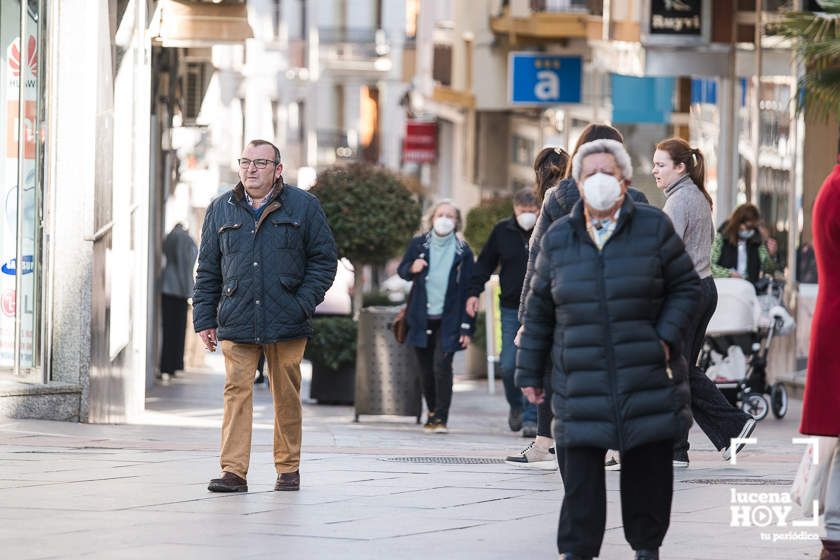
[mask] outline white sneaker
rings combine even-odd
[[[756,426],[756,422],[754,418],[749,418],[737,437],[742,439],[747,438],[752,434]],[[724,460],[730,460],[732,454],[731,445],[731,440],[730,445],[722,450],[722,455]],[[741,451],[745,444],[740,442],[735,451],[736,454]]]
[[[617,455],[613,455],[606,461],[604,467],[606,471],[621,471],[621,466],[619,458]]]
[[[534,468],[542,470],[557,470],[558,467],[554,448],[544,449],[536,446],[532,441],[521,453],[515,456],[508,456],[505,460],[506,463],[517,467]]]

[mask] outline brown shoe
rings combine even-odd
[[[300,488],[300,477],[299,470],[291,473],[283,473],[278,475],[274,489],[276,491],[298,491]]]
[[[226,493],[237,492],[247,492],[248,489],[246,480],[230,472],[223,472],[222,478],[212,479],[208,486],[208,490],[212,492],[222,492]]]

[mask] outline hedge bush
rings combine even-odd
[[[357,339],[357,324],[352,318],[344,316],[315,316],[312,320],[314,333],[308,342],[305,350],[304,357],[312,362],[336,371],[349,366],[354,366],[356,361]]]
[[[495,224],[499,221],[512,215],[513,211],[512,198],[508,197],[483,200],[480,205],[473,208],[467,213],[464,235],[474,252],[478,254],[486,242]]]
[[[421,212],[420,206],[398,176],[382,167],[364,163],[354,163],[349,165],[331,167],[321,173],[311,191],[319,200],[335,237],[340,257],[347,257],[360,271],[363,264],[383,264],[393,257],[401,253],[409,240],[419,227]]]

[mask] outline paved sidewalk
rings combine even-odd
[[[142,424],[111,426],[16,420],[0,421],[0,559],[69,558],[197,558],[386,559],[545,559],[556,558],[554,535],[563,489],[557,472],[528,471],[501,464],[441,464],[433,458],[493,459],[520,450],[528,441],[507,432],[505,406],[500,385],[495,396],[488,396],[483,382],[457,382],[449,435],[424,435],[411,418],[364,417],[354,425],[352,407],[304,405],[303,489],[297,493],[273,493],[274,474],[271,457],[272,426],[270,398],[265,387],[256,387],[255,428],[248,494],[222,495],[206,492],[207,479],[217,475],[223,377],[218,356],[211,356],[207,367],[152,390]],[[742,454],[736,467],[723,462],[700,431],[692,430],[691,469],[677,472],[671,528],[662,551],[662,558],[704,560],[755,557],[764,560],[818,558],[819,542],[800,539],[816,533],[814,528],[730,526],[731,488],[741,492],[786,492],[802,451],[789,443],[798,425],[800,402],[793,401],[789,416],[781,422],[769,417],[755,431],[761,445]],[[632,559],[621,528],[617,473],[606,473],[609,504],[606,536],[600,559]]]

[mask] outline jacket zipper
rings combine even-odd
[[[621,426],[620,415],[615,384],[615,362],[614,353],[612,345],[612,334],[607,314],[606,293],[606,289],[604,277],[605,269],[603,250],[599,248],[598,256],[600,272],[599,277],[599,286],[601,294],[602,310],[604,318],[607,344],[608,372],[608,377],[610,372],[614,373],[609,379],[610,392],[612,397],[616,426],[616,430],[618,438],[620,451],[624,447]]]

